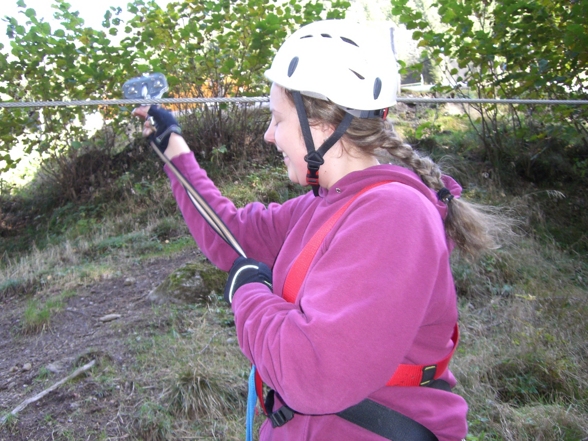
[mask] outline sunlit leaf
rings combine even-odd
[[[299,24],[314,21],[325,16],[342,17],[349,2],[334,1],[329,8],[312,0],[292,1],[287,10],[277,3],[264,0],[236,0],[191,2],[188,9],[185,2],[171,2],[164,11],[153,1],[131,0],[125,8],[132,15],[121,29],[120,8],[110,8],[105,4],[102,16],[107,30],[84,27],[84,19],[65,1],[56,2],[55,9],[59,27],[52,33],[49,23],[38,21],[34,8],[27,9],[23,0],[17,2],[29,20],[23,24],[10,17],[6,18],[11,54],[0,52],[0,66],[3,78],[0,91],[17,101],[120,98],[122,84],[132,77],[155,71],[164,72],[168,79],[170,96],[260,95],[267,92],[268,84],[262,75],[285,36]],[[80,106],[68,108],[45,108],[39,112],[43,127],[40,133],[36,115],[28,116],[28,110],[0,113],[0,136],[3,146],[12,146],[16,138],[22,138],[26,151],[53,152],[66,148],[69,141],[74,148],[79,147],[84,132],[83,123],[85,116],[97,109]],[[107,121],[117,125],[113,130],[122,132],[130,116],[122,109],[106,106],[99,110]]]

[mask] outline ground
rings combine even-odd
[[[156,311],[145,297],[176,268],[197,258],[198,250],[191,248],[171,257],[153,259],[125,269],[122,276],[101,281],[89,286],[79,286],[74,295],[66,299],[64,307],[52,316],[49,325],[39,332],[23,334],[20,326],[26,301],[16,296],[2,299],[0,313],[0,417],[13,409],[23,401],[46,389],[92,359],[96,359],[97,365],[89,375],[84,374],[70,381],[19,412],[16,419],[9,419],[7,424],[0,427],[0,441],[17,440],[31,440],[128,439],[129,419],[130,411],[137,403],[132,375],[124,375],[134,363],[134,353],[127,343],[130,337],[140,338],[151,330],[157,321]],[[116,381],[101,382],[101,363],[116,375]],[[104,322],[100,319],[112,314],[121,315],[116,319]]]

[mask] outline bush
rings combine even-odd
[[[267,109],[252,105],[233,104],[229,105],[217,104],[209,106],[202,106],[185,115],[182,122],[184,136],[189,146],[196,154],[199,159],[210,163],[213,167],[224,168],[229,162],[232,167],[243,167],[252,163],[275,162],[276,155],[271,154],[276,151],[269,148],[263,139],[264,134],[271,118]]]

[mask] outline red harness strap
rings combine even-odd
[[[381,181],[364,188],[359,192],[327,220],[312,237],[297,257],[286,277],[283,290],[283,298],[290,303],[295,303],[298,294],[313,260],[327,234],[347,209],[359,196],[376,187],[394,181]],[[414,365],[400,364],[385,386],[426,386],[434,380],[438,379],[446,370],[457,347],[459,336],[459,329],[456,323],[451,339],[453,343],[453,348],[445,358],[432,365]],[[256,379],[258,396],[263,410],[267,414],[263,401],[261,387],[262,381],[256,371]]]
[[[457,347],[459,339],[459,329],[456,322],[451,339],[453,343],[453,347],[449,354],[443,359],[432,365],[416,365],[400,364],[389,381],[386,384],[386,386],[428,386],[433,380],[437,380],[447,369],[450,361]]]
[[[283,290],[283,298],[290,303],[294,303],[313,259],[321,245],[325,237],[349,206],[360,196],[371,189],[384,184],[392,182],[393,181],[383,181],[371,185],[364,188],[359,192],[327,220],[308,242],[298,256],[287,274]]]
[[[255,388],[257,397],[261,408],[263,412],[266,416],[269,415],[268,411],[266,408],[264,398],[263,388],[264,384],[262,379],[257,370],[255,372]],[[269,408],[269,412],[273,411]]]

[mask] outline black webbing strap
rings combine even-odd
[[[341,138],[353,120],[353,115],[346,113],[344,117],[330,137],[317,149],[315,148],[309,123],[301,93],[297,91],[292,91],[292,96],[294,101],[298,116],[305,145],[307,150],[307,154],[304,158],[308,165],[307,180],[307,184],[311,185],[315,196],[318,196],[319,185],[318,176],[319,167],[324,163],[324,156],[329,149]]]
[[[293,97],[299,120],[303,137],[308,154],[309,154],[315,151],[314,141],[313,140],[308,119],[304,105],[301,93],[297,91],[292,91],[292,97]]]
[[[400,413],[369,399],[366,399],[356,405],[348,408],[336,414],[350,422],[377,434],[387,439],[395,441],[438,441],[438,439],[429,429],[412,419],[405,416]]]
[[[349,127],[354,117],[354,116],[346,112],[344,117],[335,130],[328,139],[324,141],[324,142],[318,150],[322,157],[344,134]]]
[[[336,415],[367,430],[393,441],[438,441],[437,437],[428,429],[416,421],[400,413],[369,399],[365,400],[338,413]],[[274,402],[275,392],[271,389],[265,398],[265,405],[269,412],[267,416],[270,420],[273,428],[281,427],[292,419],[296,415],[292,409],[285,405],[276,411],[272,412]],[[430,387],[451,392],[450,385],[443,380],[435,380]]]
[[[366,399],[356,405],[348,408],[336,414],[338,416],[352,423],[392,441],[438,441],[438,439],[429,429],[412,419],[403,415],[400,413],[369,399]],[[295,417],[295,412],[285,405],[273,412],[269,412],[267,416],[270,420],[273,428],[281,427]],[[265,409],[272,409],[274,398],[274,392],[272,389],[266,399],[266,405],[271,404]]]

